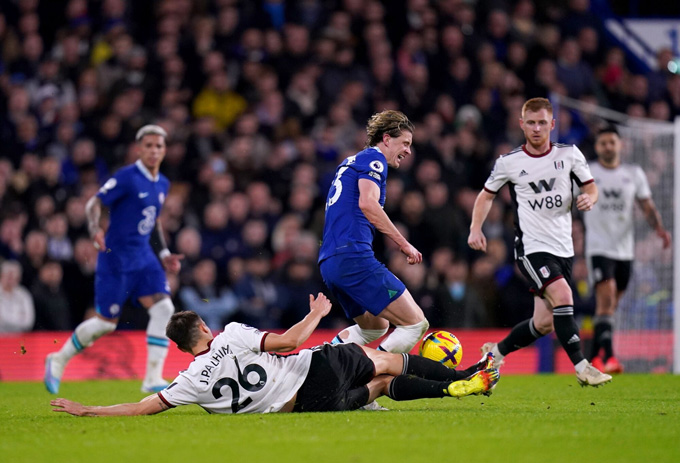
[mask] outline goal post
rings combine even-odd
[[[551,95],[556,123],[553,140],[577,144],[590,160],[595,159],[593,144],[597,130],[606,124],[616,125],[623,141],[622,162],[637,164],[645,171],[652,191],[652,197],[666,227],[673,237],[673,246],[668,250],[662,250],[661,241],[647,223],[639,207],[635,207],[635,255],[630,282],[615,315],[614,350],[629,372],[673,372],[680,375],[680,316],[677,309],[680,305],[680,293],[673,290],[680,287],[680,256],[672,251],[680,241],[680,227],[674,226],[680,216],[680,201],[675,201],[680,195],[680,169],[673,168],[680,163],[680,117],[673,122],[632,117],[587,101],[577,100],[559,95]]]

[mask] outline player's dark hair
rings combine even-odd
[[[182,311],[173,314],[166,327],[166,336],[176,343],[179,348],[189,353],[198,341],[200,333],[199,328],[202,320],[198,314],[192,311]]]
[[[523,106],[521,112],[522,119],[527,111],[536,112],[545,109],[551,114],[553,114],[553,109],[552,105],[548,99],[544,98],[533,98],[526,101]]]
[[[414,133],[414,126],[410,121],[406,115],[399,111],[393,110],[388,110],[374,114],[369,120],[366,128],[367,136],[366,147],[374,146],[381,142],[384,134],[388,134],[391,138],[396,138],[400,136],[404,130]]]
[[[620,137],[620,135],[616,126],[612,125],[608,125],[604,127],[600,129],[599,129],[596,135],[596,140],[600,135],[607,134],[614,134]]]

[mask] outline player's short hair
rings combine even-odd
[[[383,135],[386,134],[393,138],[399,137],[404,130],[414,133],[414,126],[405,114],[399,111],[393,110],[386,110],[375,114],[370,118],[366,127],[367,137],[366,147],[376,146],[383,139]]]
[[[553,114],[553,109],[552,105],[548,99],[544,98],[533,98],[526,101],[522,107],[521,113],[522,119],[527,111],[536,112],[545,109],[551,114]]]
[[[196,313],[192,311],[181,311],[172,315],[166,327],[166,336],[178,345],[180,349],[187,352],[191,351],[198,341],[200,334],[199,328],[202,321],[201,317]]]
[[[142,140],[144,136],[149,135],[157,135],[161,136],[165,139],[167,139],[167,132],[161,127],[157,125],[149,124],[142,127],[138,130],[134,139],[138,142]]]
[[[604,127],[603,127],[597,131],[596,138],[597,139],[600,135],[607,134],[614,134],[618,137],[620,138],[620,135],[618,129],[613,125],[608,125]]]

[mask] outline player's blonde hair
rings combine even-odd
[[[150,124],[142,127],[138,130],[134,139],[138,142],[142,140],[144,136],[149,135],[157,135],[161,136],[166,140],[168,136],[167,133],[162,127],[157,125]]]
[[[524,118],[526,111],[537,112],[543,109],[547,110],[549,114],[553,115],[553,108],[549,100],[545,98],[533,98],[526,101],[523,106],[521,112],[521,117]]]
[[[410,121],[406,115],[399,111],[393,110],[386,110],[375,114],[369,120],[366,128],[367,136],[366,147],[376,146],[383,139],[383,135],[386,134],[393,138],[399,137],[404,130],[414,133],[414,126]]]

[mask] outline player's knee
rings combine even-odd
[[[388,330],[388,326],[383,329],[366,329],[360,328],[360,333],[361,337],[364,341],[364,344],[367,344],[376,340],[385,335]]]
[[[156,317],[164,319],[169,320],[173,314],[175,309],[173,304],[170,298],[164,298],[157,302],[149,308],[148,312],[150,317]]]
[[[163,298],[148,309],[149,317],[149,322],[147,328],[147,333],[157,337],[165,337],[166,326],[174,312],[175,308],[170,298]]]
[[[429,322],[425,319],[424,319],[417,323],[412,325],[399,325],[381,345],[384,350],[390,352],[409,352],[420,340],[429,327]]]
[[[542,335],[546,335],[554,331],[553,317],[551,313],[549,315],[541,316],[534,315],[532,319],[532,324],[536,331]]]
[[[75,331],[76,336],[83,347],[88,347],[96,340],[101,337],[114,331],[117,327],[117,323],[95,316],[85,321],[78,326]]]

